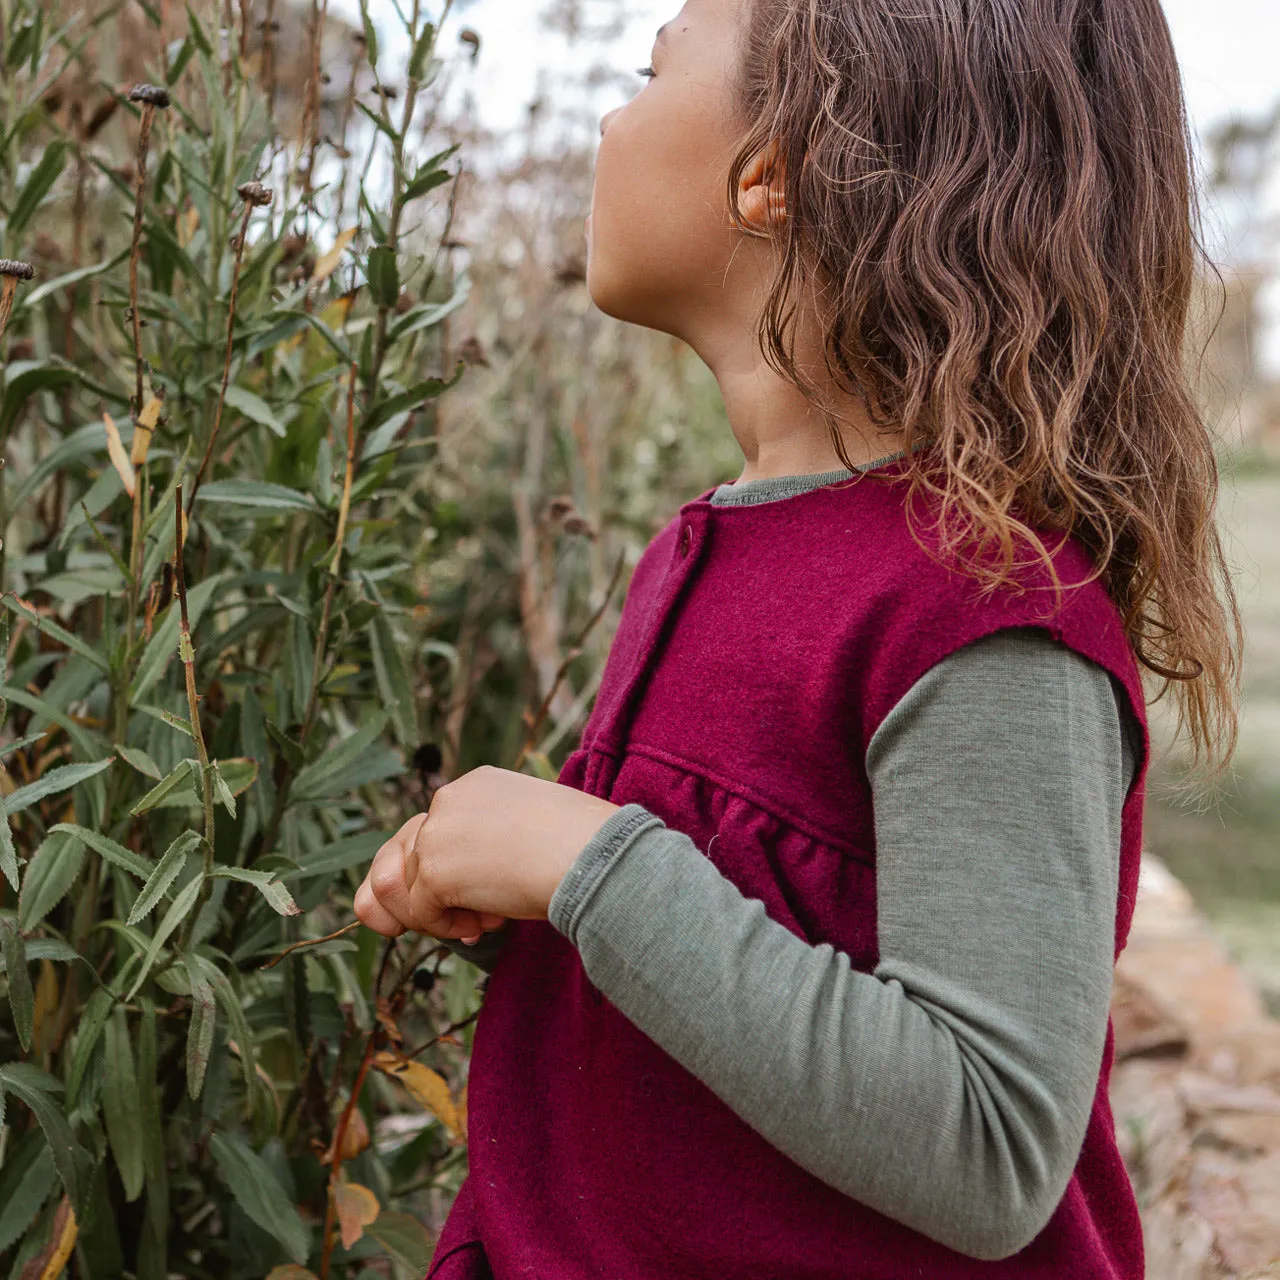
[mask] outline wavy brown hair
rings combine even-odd
[[[737,227],[748,232],[735,198],[741,173],[760,150],[769,147],[785,200],[776,273],[757,329],[761,350],[771,365],[819,404],[824,393],[799,370],[787,340],[800,292],[812,299],[822,327],[827,375],[865,403],[873,426],[902,433],[909,509],[920,491],[937,501],[944,554],[975,543],[968,568],[988,592],[1013,579],[1015,540],[1022,537],[1049,566],[1058,600],[1063,587],[1036,529],[1078,536],[1120,610],[1137,659],[1163,681],[1154,701],[1177,688],[1177,735],[1190,726],[1194,766],[1217,779],[1235,751],[1243,629],[1214,518],[1219,481],[1216,455],[1188,379],[1184,346],[1201,242],[1192,150],[1175,52],[1159,0],[752,0],[744,15],[734,103],[747,132],[728,174],[728,199]],[[852,468],[833,423],[832,439],[843,464]],[[1002,553],[997,567],[983,553],[995,543]]]

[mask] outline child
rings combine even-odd
[[[904,1277],[1141,1280],[1142,1232],[1108,1107],[1110,978],[1134,909],[1150,743],[1140,663],[1176,690],[1198,761],[1233,749],[1241,624],[1213,522],[1217,466],[1180,366],[1195,250],[1190,160],[1177,67],[1158,0],[690,0],[660,31],[644,91],[604,119],[588,231],[590,296],[609,315],[681,336],[715,372],[746,465],[739,478],[687,501],[637,564],[591,718],[555,784],[487,766],[452,781],[379,852],[355,902],[362,920],[386,934],[421,929],[491,970],[469,1076],[469,1169],[432,1258],[431,1280],[900,1280]]]

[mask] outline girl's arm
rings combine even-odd
[[[551,901],[549,919],[579,949],[588,977],[610,1001],[776,1147],[827,1184],[961,1253],[988,1260],[1010,1256],[1038,1236],[1058,1204],[1078,1158],[1098,1082],[1111,991],[1121,812],[1133,761],[1108,672],[1036,629],[1010,629],[971,643],[932,668],[885,718],[866,753],[876,815],[879,963],[873,973],[858,972],[831,944],[811,945],[768,916],[762,902],[744,896],[688,838],[636,804],[623,806],[581,852]]]

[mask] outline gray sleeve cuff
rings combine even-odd
[[[577,946],[577,928],[590,898],[607,872],[635,842],[640,833],[656,827],[665,828],[663,821],[641,805],[632,803],[622,806],[608,818],[577,856],[553,894],[548,907],[548,921],[573,944]]]

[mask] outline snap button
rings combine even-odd
[[[688,525],[684,525],[681,531],[679,547],[679,551],[682,558],[687,557],[690,549],[692,539],[691,530]]]

